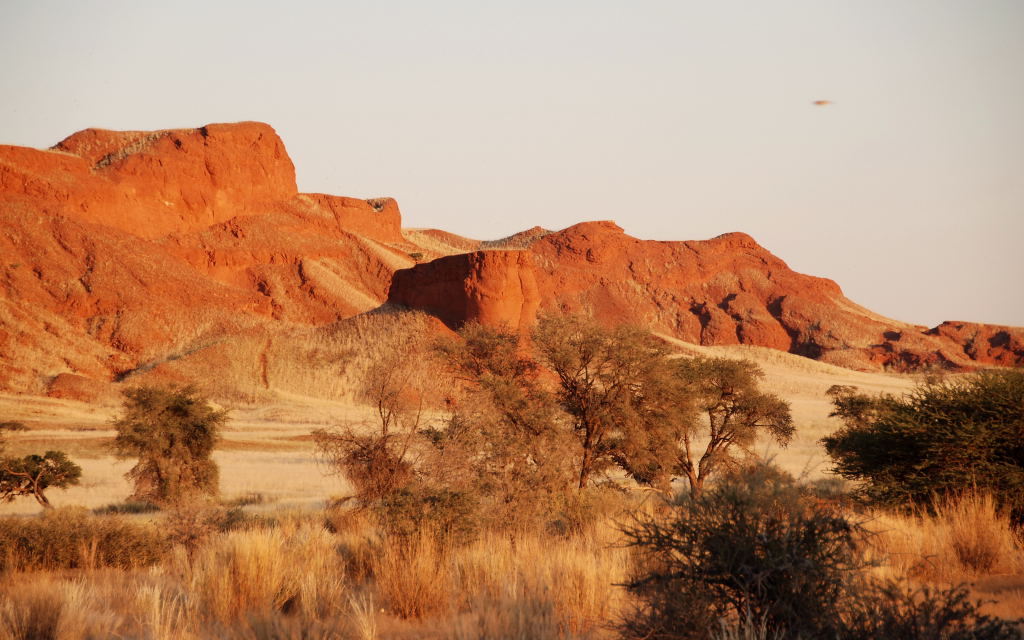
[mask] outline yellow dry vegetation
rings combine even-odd
[[[411,539],[383,537],[371,519],[351,514],[341,517],[342,527],[332,524],[330,512],[279,512],[273,523],[215,535],[196,547],[176,547],[157,566],[133,570],[88,569],[56,572],[39,571],[6,575],[0,587],[0,640],[41,637],[69,640],[114,637],[155,639],[246,638],[423,638],[477,640],[508,638],[602,640],[616,637],[613,625],[634,604],[621,584],[629,578],[633,558],[612,518],[571,536],[552,536],[539,532],[511,536],[496,532],[466,546],[446,546],[428,529]],[[934,585],[974,581],[978,598],[999,600],[985,610],[1008,617],[1022,614],[1024,570],[1020,544],[1009,531],[1007,522],[984,496],[966,495],[948,502],[936,516],[895,516],[877,513],[867,524],[876,531],[865,552],[883,564],[874,571],[880,576]]]
[[[613,544],[613,530],[564,539],[530,535],[515,539],[499,536],[460,548],[447,548],[431,541],[430,531],[408,545],[384,544],[367,522],[339,534],[328,531],[322,518],[308,515],[281,518],[276,527],[225,533],[191,552],[180,547],[155,568],[133,571],[85,570],[72,577],[48,572],[22,573],[0,587],[0,640],[28,637],[50,637],[69,640],[118,636],[153,639],[245,638],[270,630],[269,638],[352,638],[417,637],[462,639],[507,638],[612,638],[607,622],[618,617],[626,603],[623,589],[614,585],[627,577],[629,551]],[[29,629],[51,628],[51,635],[24,636]]]
[[[188,358],[240,358],[243,364],[229,370],[231,379],[207,381],[207,388],[232,415],[215,458],[220,467],[222,499],[228,502],[256,497],[244,512],[276,523],[217,533],[195,548],[180,546],[153,567],[130,570],[95,569],[7,574],[0,586],[0,638],[48,637],[69,640],[109,637],[166,639],[221,638],[439,638],[465,640],[513,638],[613,638],[611,624],[633,604],[621,585],[630,573],[632,553],[621,545],[615,517],[573,535],[550,536],[542,532],[495,533],[464,546],[447,546],[428,531],[412,539],[390,540],[367,518],[345,516],[342,526],[325,506],[331,497],[347,493],[346,484],[316,462],[308,434],[315,429],[373,421],[372,408],[360,404],[356,389],[372,363],[387,354],[388,336],[412,330],[427,335],[439,328],[425,315],[384,310],[315,329],[300,329],[270,342],[256,332],[157,366],[153,379],[171,379],[197,364]],[[986,496],[967,494],[940,506],[934,515],[859,514],[873,534],[865,553],[880,563],[877,574],[923,584],[974,583],[977,597],[999,601],[986,610],[1004,616],[1024,615],[1024,555],[1007,519]],[[706,347],[671,341],[682,353],[749,359],[765,370],[763,387],[791,403],[798,434],[787,450],[765,449],[785,470],[813,478],[827,472],[819,439],[839,426],[825,392],[832,384],[853,385],[869,393],[906,391],[918,381],[912,376],[857,372],[754,346]],[[117,404],[95,405],[66,400],[0,394],[0,416],[27,423],[29,430],[8,435],[12,453],[43,447],[67,450],[83,468],[82,485],[49,495],[54,504],[94,508],[121,502],[131,491],[123,475],[133,463],[112,458],[105,447],[114,434],[109,425]],[[25,501],[0,506],[0,514],[37,514],[36,504]],[[161,522],[162,513],[121,516]],[[125,384],[146,382],[148,373],[143,371]]]

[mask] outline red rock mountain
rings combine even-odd
[[[528,248],[516,251],[482,251],[446,257],[394,274],[388,301],[429,311],[454,328],[471,319],[526,329],[534,322],[537,311],[586,312],[609,324],[631,322],[685,341],[705,345],[750,344],[774,348],[852,368],[914,370],[929,365],[965,370],[980,365],[1018,366],[1024,363],[1024,329],[948,321],[933,329],[884,318],[848,300],[835,282],[793,272],[786,264],[743,233],[728,233],[706,241],[669,242],[645,241],[628,236],[613,222],[586,222],[555,233],[531,234]]]
[[[132,380],[148,371],[163,372],[164,378],[246,380],[247,388],[271,388],[270,374],[319,365],[299,344],[324,337],[334,324],[389,302],[431,311],[453,328],[470,319],[528,328],[539,310],[586,310],[609,322],[630,321],[682,339],[703,344],[760,344],[858,368],[915,368],[932,362],[958,369],[987,364],[1024,364],[1024,329],[949,322],[932,329],[890,321],[848,301],[833,282],[797,274],[743,233],[697,242],[651,242],[628,237],[614,223],[584,223],[553,234],[538,227],[499,241],[481,242],[434,230],[403,230],[397,202],[387,198],[368,200],[297,192],[293,163],[273,128],[257,122],[151,132],[81,131],[46,150],[0,145],[0,390],[88,397],[115,380]]]

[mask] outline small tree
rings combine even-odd
[[[676,420],[665,408],[672,405],[664,403],[668,369],[667,350],[650,333],[633,327],[624,326],[614,329],[605,329],[592,320],[577,316],[560,316],[548,315],[541,318],[532,337],[543,361],[558,378],[557,401],[568,416],[582,448],[577,485],[584,489],[593,475],[617,463],[639,480],[654,484],[665,484],[666,466],[656,458],[663,447],[651,446],[662,442],[664,437],[647,437],[675,424]]]
[[[81,476],[81,468],[69,460],[63,451],[48,451],[43,455],[32,454],[22,458],[6,457],[0,460],[0,501],[9,502],[20,496],[32,496],[46,509],[53,508],[44,492],[47,488],[54,487],[63,489],[78,484]],[[0,455],[5,451],[6,443],[3,431],[20,431],[28,429],[23,423],[12,421],[0,422]]]
[[[705,419],[706,432],[701,433],[701,424],[694,420],[682,431],[677,472],[687,477],[692,495],[699,496],[708,477],[733,463],[736,449],[748,451],[759,435],[766,434],[782,446],[786,446],[795,432],[788,403],[773,395],[760,391],[757,384],[764,374],[757,365],[745,360],[697,357],[678,360],[677,374],[682,384],[681,395],[692,399]],[[707,443],[698,458],[697,443],[706,439]]]
[[[115,452],[122,457],[138,457],[138,462],[126,475],[134,484],[133,499],[149,501],[155,504],[174,504],[205,495],[212,496],[218,493],[218,467],[212,459],[212,452],[220,437],[220,432],[227,419],[227,412],[215,409],[193,387],[175,388],[141,387],[125,391],[122,415],[112,423],[117,432],[114,444]]]
[[[312,435],[318,455],[332,471],[345,477],[355,490],[354,498],[364,507],[409,486],[418,474],[416,445],[428,411],[435,398],[438,382],[431,369],[431,363],[424,336],[415,330],[409,329],[381,336],[380,355],[365,369],[357,397],[371,406],[376,414],[375,424],[351,424],[313,431]]]
[[[482,495],[493,497],[499,509],[510,517],[527,519],[531,512],[543,511],[553,495],[570,485],[575,474],[572,462],[579,452],[554,395],[542,384],[539,366],[527,353],[518,335],[506,327],[496,328],[470,322],[460,330],[458,337],[439,341],[435,347],[451,374],[461,383],[447,428],[435,434],[440,466],[468,471],[461,479],[448,477]]]
[[[862,482],[859,494],[870,502],[904,506],[927,503],[935,496],[974,487],[992,492],[1002,505],[1016,510],[1018,520],[1024,511],[1024,370],[992,371],[945,381],[928,381],[903,396],[884,395],[873,397],[858,393],[855,387],[834,387],[828,390],[836,410],[831,414],[842,419],[845,426],[822,441],[834,464],[834,471],[845,478]]]
[[[20,458],[6,458],[0,462],[0,501],[10,502],[19,496],[33,496],[41,506],[48,509],[53,508],[43,491],[52,487],[63,489],[79,483],[82,471],[80,466],[69,460],[64,452],[50,450],[43,455],[33,454]]]

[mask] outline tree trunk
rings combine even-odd
[[[579,488],[582,489],[586,488],[590,473],[590,469],[592,462],[592,449],[589,447],[585,447],[583,453],[583,458],[581,464],[579,483]]]
[[[687,474],[687,478],[689,482],[691,497],[695,499],[699,498],[703,488],[704,478],[700,476],[692,470],[688,470]]]
[[[51,504],[44,494],[38,483],[38,478],[33,484],[33,494],[38,503],[45,509],[51,509],[53,508]]]

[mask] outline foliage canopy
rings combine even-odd
[[[1024,370],[989,371],[939,382],[926,382],[903,396],[884,395],[872,398],[851,387],[833,387],[830,391],[837,416],[843,420],[844,427],[822,441],[833,462],[835,472],[846,478],[862,482],[860,495],[870,502],[889,505],[926,504],[938,495],[958,492],[972,487],[993,493],[1005,507],[1013,509],[1018,520],[1024,512]]]
[[[20,458],[8,457],[0,458],[0,501],[9,502],[20,496],[32,496],[44,509],[52,507],[44,491],[51,487],[64,489],[70,486],[78,484],[82,473],[80,466],[71,461],[64,452],[51,450],[42,455],[32,454]],[[10,421],[0,423],[0,454],[6,449],[2,431],[19,431],[27,428],[23,423]]]
[[[149,501],[155,504],[172,504],[218,493],[218,468],[212,457],[213,450],[220,438],[220,432],[227,419],[227,412],[215,409],[192,387],[174,388],[140,387],[125,391],[122,412],[113,424],[117,432],[113,447],[120,457],[138,457],[138,462],[126,475],[134,484],[133,499]]]

